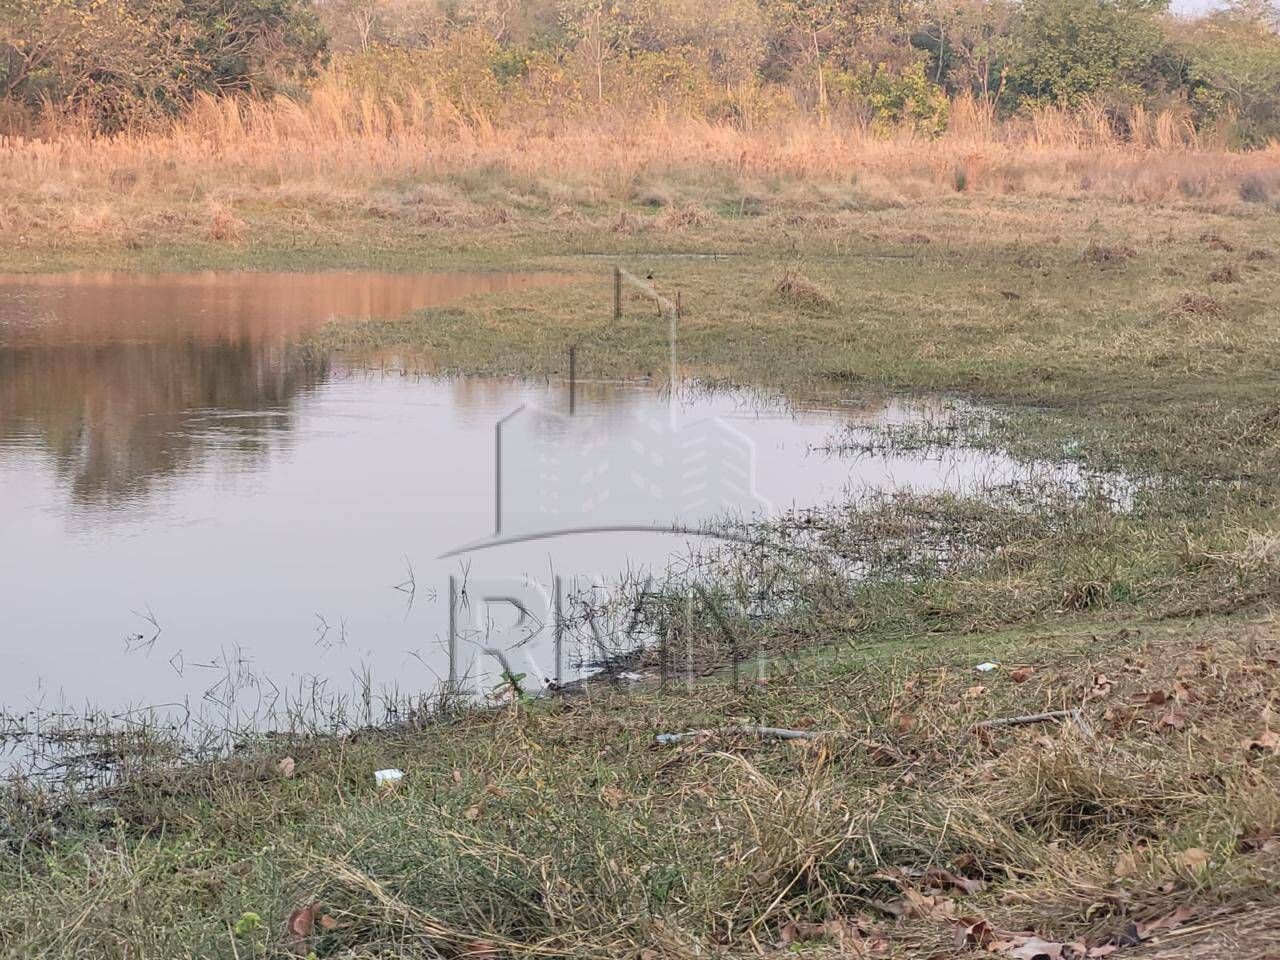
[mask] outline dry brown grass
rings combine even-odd
[[[865,839],[864,854],[847,864],[870,888],[889,879],[918,907],[876,932],[905,955],[950,956],[957,928],[983,921],[1006,942],[1013,933],[1099,948],[1117,944],[1125,956],[1206,956],[1233,939],[1242,956],[1264,956],[1276,943],[1276,901],[1264,892],[1280,875],[1280,812],[1274,791],[1280,735],[1274,732],[1278,651],[1275,627],[1239,624],[1198,636],[1158,628],[1137,644],[1129,630],[1085,648],[1011,664],[986,678],[948,668],[894,675],[884,725],[861,740],[883,781],[870,787],[846,835]],[[1085,725],[1036,724],[985,731],[972,726],[985,717],[1076,707],[1082,707]],[[1273,563],[1274,538],[1263,538],[1248,549]],[[949,876],[987,890],[974,895]],[[914,865],[911,858],[925,859],[935,878]],[[1136,928],[1144,943],[1125,942]]]
[[[461,219],[496,224],[599,205],[647,205],[665,210],[660,224],[675,231],[698,225],[711,215],[700,201],[709,198],[738,213],[803,211],[806,217],[828,216],[840,210],[964,194],[1066,198],[1094,195],[1134,203],[1214,203],[1255,206],[1280,190],[1280,145],[1252,153],[1227,152],[1175,114],[1135,114],[1121,137],[1106,114],[1088,109],[1073,115],[1045,109],[1020,122],[998,125],[970,104],[957,103],[949,131],[933,140],[905,130],[876,133],[861,125],[801,117],[747,129],[659,112],[533,120],[499,125],[410,91],[378,101],[333,74],[316,88],[307,102],[202,98],[167,130],[97,139],[81,124],[61,122],[46,139],[0,139],[0,230],[35,241],[48,232],[74,237],[116,237],[145,219],[220,203],[234,220],[247,208],[270,204],[276,217],[306,229],[308,216],[399,216],[418,190],[445,195],[422,197],[440,225]],[[162,235],[181,238],[239,233],[225,217],[219,224],[163,225]]]

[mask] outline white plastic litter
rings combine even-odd
[[[398,769],[376,770],[374,774],[376,786],[393,785],[398,784],[405,776],[404,772]]]
[[[999,669],[1000,664],[995,662],[988,661],[979,664],[974,667],[975,671],[983,673],[990,672]]]

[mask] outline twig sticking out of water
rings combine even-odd
[[[126,653],[131,653],[144,649],[149,653],[154,647],[159,637],[163,631],[149,605],[146,614],[135,611],[131,611],[137,616],[147,621],[155,631],[149,639],[142,634],[135,634],[126,638]]]
[[[405,557],[408,575],[407,579],[394,588],[398,591],[408,595],[408,607],[406,613],[406,619],[412,612],[416,596],[417,585],[416,584],[416,577],[410,560],[407,556]]]

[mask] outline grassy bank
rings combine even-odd
[[[784,570],[788,602],[770,619],[728,624],[769,663],[766,677],[671,678],[625,695],[601,686],[586,696],[471,715],[421,731],[273,744],[212,765],[144,764],[120,790],[65,805],[31,790],[7,798],[0,838],[0,946],[13,957],[406,957],[758,955],[776,950],[929,956],[980,949],[1013,956],[1027,936],[1138,956],[1273,950],[1277,843],[1275,697],[1280,638],[1269,615],[1280,585],[1275,512],[1280,454],[1277,211],[1224,188],[1196,197],[1177,185],[1152,200],[1122,191],[954,189],[884,191],[835,174],[662,170],[663,189],[641,194],[632,176],[614,193],[557,193],[530,174],[385,176],[306,188],[225,170],[194,193],[126,187],[92,228],[70,225],[73,210],[91,211],[107,164],[43,200],[12,181],[5,198],[31,228],[5,259],[7,267],[546,268],[591,275],[573,287],[480,299],[398,321],[332,326],[310,344],[378,365],[445,372],[562,376],[573,343],[584,377],[664,377],[667,327],[643,293],[629,289],[621,322],[613,320],[609,271],[617,261],[681,302],[680,360],[691,374],[779,389],[800,401],[863,401],[894,393],[959,395],[992,405],[957,428],[883,443],[984,443],[1139,479],[1131,504],[1118,511],[1098,487],[898,499],[780,520],[769,542],[817,544],[836,566],[761,559],[732,568],[749,585]],[[746,723],[826,733],[801,745],[718,734],[658,748],[653,735]],[[728,656],[722,624],[695,608],[679,625],[708,670]],[[1085,721],[973,730],[980,720],[1078,707]],[[380,794],[371,773],[392,766],[409,773],[401,790]],[[838,568],[866,563],[876,575],[851,584]],[[1006,665],[988,676],[972,670],[987,657]]]
[[[299,743],[207,769],[158,771],[99,802],[47,819],[35,805],[8,816],[23,832],[3,857],[5,942],[12,955],[30,957],[457,957],[757,955],[781,950],[815,955],[944,956],[988,947],[1004,955],[1030,935],[1092,949],[1121,945],[1142,956],[1242,944],[1240,956],[1261,956],[1275,944],[1277,735],[1268,728],[1279,640],[1271,623],[1102,623],[1074,620],[1050,630],[957,637],[922,650],[848,646],[824,656],[783,659],[740,685],[717,680],[582,697],[470,716],[414,735],[371,735],[335,743]],[[822,734],[796,743],[709,733],[672,746],[655,746],[654,733],[710,730],[730,723],[763,724]],[[1079,707],[1083,722],[975,729],[980,721]],[[378,791],[371,772],[392,765],[408,774],[399,790]],[[990,655],[1007,665],[990,675],[974,674],[972,664]]]

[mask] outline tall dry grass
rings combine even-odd
[[[1001,123],[972,99],[954,103],[949,129],[939,138],[808,116],[744,128],[654,109],[557,118],[551,113],[503,123],[417,88],[376,96],[335,74],[324,79],[305,101],[201,97],[165,130],[100,137],[74,122],[47,123],[45,137],[0,139],[0,229],[28,239],[48,230],[70,237],[129,233],[130,226],[203,229],[219,240],[217,223],[237,222],[237,209],[265,199],[298,215],[321,208],[379,214],[376,197],[434,184],[460,204],[516,199],[515,209],[542,210],[640,202],[658,206],[746,193],[782,209],[799,184],[856,185],[860,197],[895,202],[965,193],[1043,197],[1100,196],[1138,203],[1177,201],[1259,202],[1280,195],[1280,144],[1254,152],[1233,152],[1178,113],[1134,111],[1120,120],[1099,108],[1037,111],[1028,118]]]

